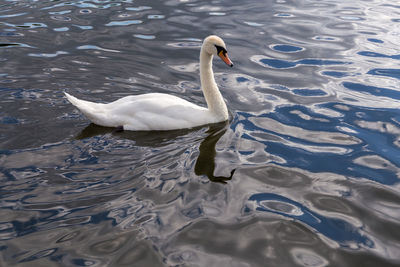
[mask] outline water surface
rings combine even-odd
[[[75,0],[71,1],[2,1],[0,7],[0,265],[11,266],[400,266],[400,189],[399,185],[400,149],[400,64],[400,6],[390,1],[246,1],[148,1]],[[228,123],[170,132],[118,132],[92,124],[64,98],[64,91],[87,100],[109,102],[127,95],[154,92],[173,94],[203,106],[204,100],[199,86],[198,59],[202,39],[210,34],[217,34],[225,40],[234,69],[217,60],[213,63],[216,79],[233,117]]]

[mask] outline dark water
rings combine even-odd
[[[198,1],[194,0],[144,1],[0,1],[0,266],[400,266],[400,49],[400,5],[393,1],[285,1]],[[154,92],[172,93],[198,104],[204,103],[199,86],[198,59],[201,40],[211,33],[224,38],[235,67],[231,70],[221,62],[215,61],[216,78],[232,114],[230,123],[182,131],[145,133],[117,132],[90,124],[63,96],[64,90],[83,99],[108,102],[127,95]]]

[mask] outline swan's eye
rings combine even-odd
[[[216,45],[215,46],[217,50],[217,54],[220,55],[221,51],[224,56],[228,53],[227,52],[226,49],[223,47]]]

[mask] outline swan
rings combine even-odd
[[[232,68],[233,64],[228,56],[225,43],[219,36],[211,35],[204,39],[200,52],[200,77],[201,87],[207,104],[207,108],[199,106],[181,98],[169,94],[159,93],[151,93],[127,96],[107,104],[91,102],[79,99],[65,92],[67,99],[85,115],[90,120],[95,124],[107,127],[116,127],[122,130],[136,131],[173,130],[189,128],[221,122],[228,120],[228,109],[215,81],[212,66],[212,62],[213,56],[218,56],[228,65]]]

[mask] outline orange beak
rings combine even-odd
[[[232,62],[229,58],[226,52],[225,54],[223,51],[220,51],[218,54],[218,55],[225,63],[231,67],[233,67],[233,63]]]

